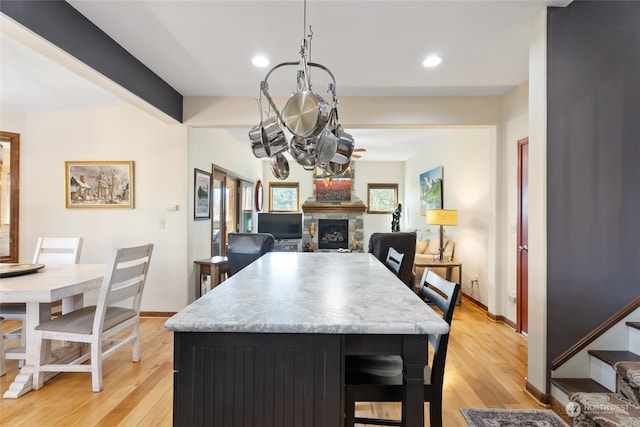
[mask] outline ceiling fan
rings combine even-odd
[[[361,153],[366,152],[366,150],[365,148],[361,148],[357,147],[359,148],[354,148],[351,157],[357,159],[361,158],[361,155],[355,153]]]

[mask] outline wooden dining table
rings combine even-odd
[[[347,355],[386,354],[402,354],[404,365],[403,418],[407,427],[424,426],[424,368],[427,363],[427,335],[448,333],[449,327],[442,317],[423,301],[371,254],[359,253],[304,253],[272,252],[263,256],[170,318],[164,327],[174,332],[174,404],[173,425],[178,426],[234,426],[283,425],[336,427],[344,425],[344,363]]]
[[[32,390],[32,376],[37,344],[35,340],[34,328],[42,321],[51,319],[51,303],[62,299],[63,305],[63,313],[83,306],[84,293],[100,287],[106,268],[106,264],[67,264],[63,265],[48,265],[34,273],[0,279],[0,303],[26,303],[26,324],[22,332],[26,334],[24,351],[25,363],[9,388],[4,393],[4,398],[17,398]],[[43,349],[43,358],[48,359],[51,355],[51,347],[46,340]],[[45,376],[45,381],[56,374]]]

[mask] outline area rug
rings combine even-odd
[[[529,410],[517,409],[487,409],[459,408],[468,423],[470,427],[569,427],[560,417],[550,410],[539,410],[533,409]]]

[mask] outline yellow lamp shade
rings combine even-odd
[[[457,225],[457,210],[434,209],[426,211],[426,223],[433,225],[453,226]]]

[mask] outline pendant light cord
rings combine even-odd
[[[304,0],[303,5],[304,10],[303,11],[303,39],[307,38],[306,37],[306,0]]]

